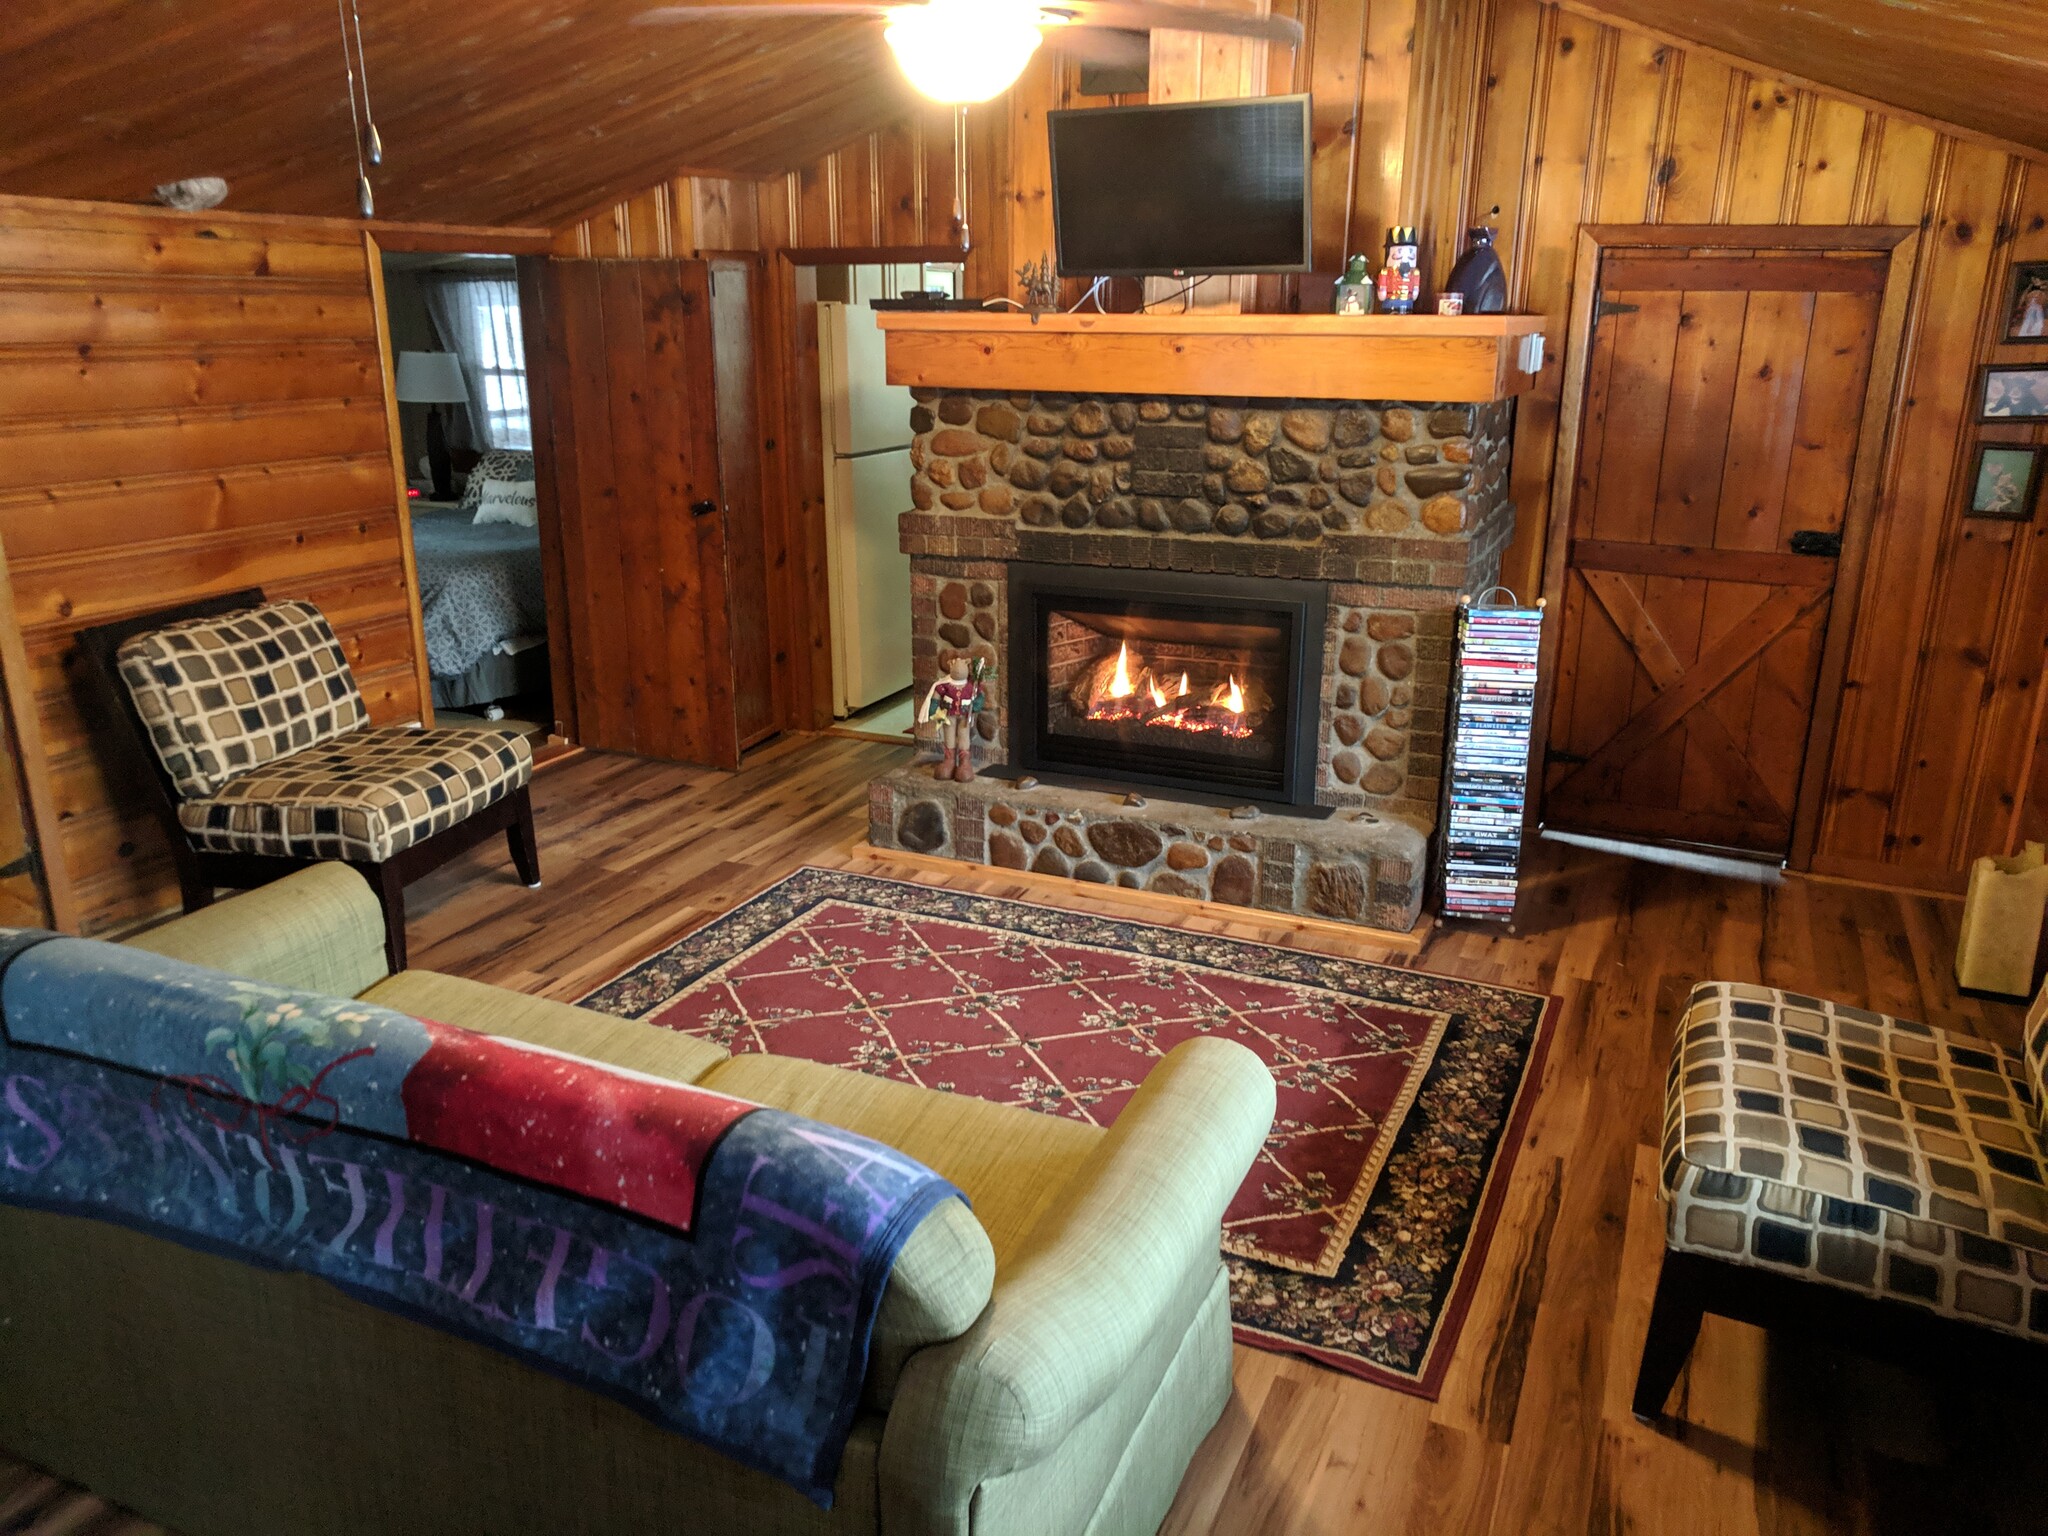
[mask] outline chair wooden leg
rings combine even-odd
[[[1660,1415],[1678,1375],[1692,1351],[1703,1318],[1707,1287],[1695,1261],[1687,1254],[1667,1251],[1664,1258],[1633,1395],[1632,1410],[1638,1419],[1648,1424]]]
[[[215,897],[215,886],[211,877],[205,872],[204,861],[194,855],[186,848],[175,849],[175,862],[184,912],[190,913],[211,905]]]
[[[522,786],[515,794],[516,816],[507,829],[507,839],[511,857],[521,881],[529,888],[538,888],[542,882],[538,858],[537,839],[530,798],[530,786]]]
[[[356,864],[352,866],[370,882],[378,894],[385,921],[387,965],[394,974],[405,969],[407,962],[406,923],[403,876],[395,863],[388,861],[381,864]]]

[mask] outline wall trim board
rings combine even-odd
[[[395,388],[395,367],[390,342],[390,330],[380,236],[366,229],[361,239],[375,325],[382,385],[381,396],[404,583],[406,588],[419,698],[419,719],[423,727],[432,728],[435,723],[431,672],[424,630],[424,615],[413,536],[409,487]]]
[[[134,228],[140,220],[175,233],[209,228],[229,238],[260,239],[281,233],[331,244],[353,244],[365,233],[373,234],[387,250],[512,253],[547,250],[553,232],[539,227],[419,223],[241,211],[228,206],[188,212],[155,205],[38,197],[0,193],[0,224],[14,214],[35,214],[61,227],[120,231]]]

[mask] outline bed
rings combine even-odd
[[[415,508],[413,534],[434,706],[454,708],[481,706],[519,694],[544,691],[548,677],[545,610],[538,530],[508,523],[474,524],[471,511],[460,508]]]

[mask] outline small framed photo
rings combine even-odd
[[[1968,516],[2023,521],[2031,518],[2039,484],[2043,447],[1982,442],[1978,447],[1969,483]]]
[[[2001,339],[2006,342],[2048,341],[2048,261],[2015,264],[2006,325]]]
[[[1990,365],[1981,369],[1979,387],[1979,420],[1983,422],[2015,422],[2048,421],[2048,364]]]

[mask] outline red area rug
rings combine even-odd
[[[1231,1270],[1233,1316],[1242,1342],[1304,1355],[1368,1379],[1435,1397],[1470,1296],[1539,1074],[1550,998],[1364,962],[834,871],[804,869],[596,991],[583,1005],[619,1016],[646,1019],[743,1051],[786,1054],[1107,1125],[1161,1054],[1201,1033],[1239,1040],[1269,1064],[1278,1086],[1279,1115],[1261,1156],[1227,1212],[1221,1241]]]

